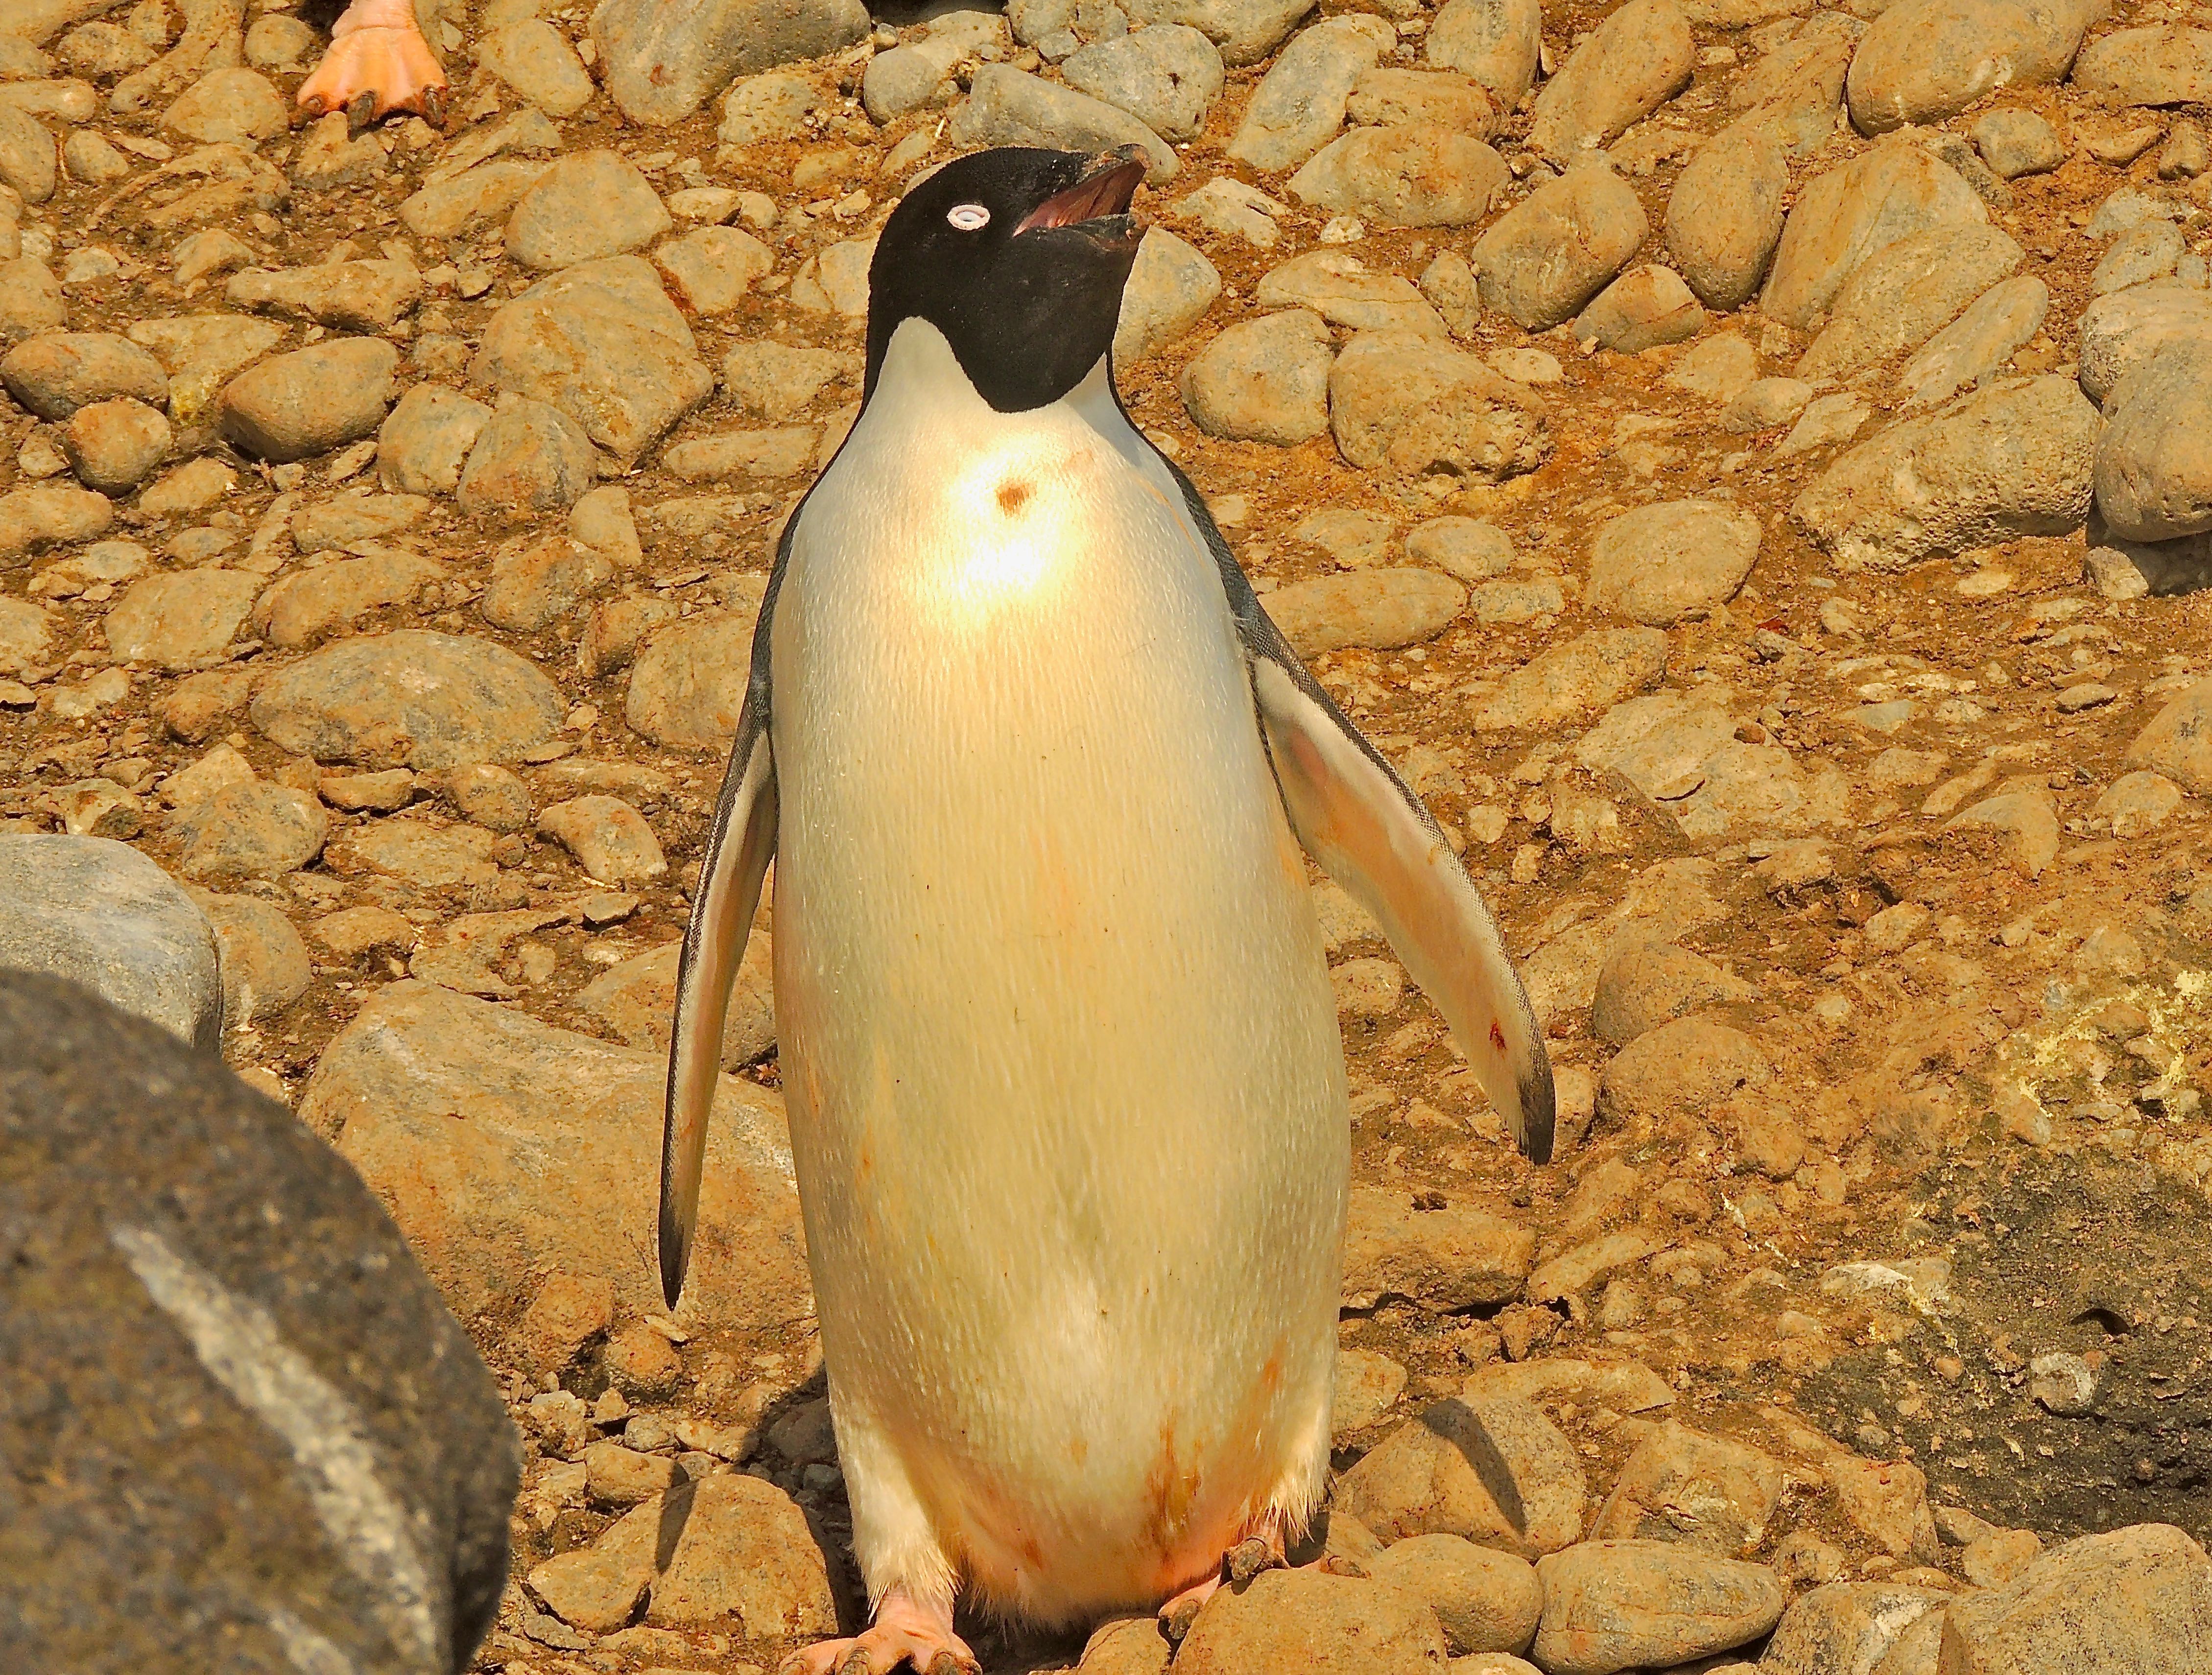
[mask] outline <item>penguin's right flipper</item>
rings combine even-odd
[[[1322,689],[1268,617],[1193,483],[1170,461],[1194,524],[1215,560],[1249,665],[1259,719],[1291,827],[1310,856],[1379,922],[1397,956],[1446,1018],[1493,1107],[1504,1117],[1521,1151],[1538,1163],[1551,1160],[1555,1117],[1553,1077],[1542,1032],[1486,905],[1426,808]]]
[[[659,1259],[664,1294],[670,1309],[677,1307],[688,1264],[696,1218],[708,1120],[721,1065],[721,1047],[728,998],[746,946],[767,867],[775,848],[779,798],[769,737],[766,649],[774,588],[763,603],[756,643],[753,674],[714,819],[679,965],[667,1087],[659,1204]]]

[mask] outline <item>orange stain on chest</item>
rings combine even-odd
[[[1179,1460],[1175,1417],[1170,1415],[1161,1421],[1159,1449],[1145,1483],[1148,1508],[1146,1534],[1147,1543],[1165,1556],[1177,1551],[1192,1503],[1197,1494],[1200,1472],[1196,1460]]]

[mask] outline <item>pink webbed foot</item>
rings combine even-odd
[[[1171,1644],[1179,1645],[1187,1636],[1200,1609],[1222,1586],[1222,1576],[1218,1572],[1169,1598],[1160,1607],[1158,1614],[1162,1633]]]
[[[414,110],[434,124],[442,120],[447,82],[416,25],[411,0],[356,0],[333,27],[331,47],[295,96],[299,109],[310,118],[344,108],[355,130],[388,112]]]
[[[871,1626],[859,1636],[822,1642],[792,1655],[781,1666],[777,1675],[884,1675],[904,1662],[920,1675],[980,1675],[981,1665],[972,1650],[954,1631],[950,1608],[919,1605],[900,1587],[889,1589],[877,1605]]]

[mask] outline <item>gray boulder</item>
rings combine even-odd
[[[1182,23],[1198,28],[1217,46],[1225,65],[1240,66],[1258,63],[1275,50],[1303,17],[1314,9],[1316,0],[1128,0],[1123,9],[1132,27],[1165,23]]]
[[[1987,222],[1988,210],[1967,181],[1911,140],[1895,137],[1805,184],[1788,215],[1763,292],[1762,312],[1801,330],[1818,323],[1857,267],[1884,247],[1908,235],[1942,226]]]
[[[1896,380],[1908,407],[1942,403],[1967,385],[1978,385],[1992,377],[2041,328],[2050,304],[2049,290],[2042,280],[2024,275],[1990,288],[1956,320],[1930,338],[1905,364]]]
[[[948,135],[953,146],[966,149],[1006,145],[1042,147],[1101,152],[1130,143],[1141,148],[1147,160],[1147,179],[1156,185],[1173,177],[1180,163],[1172,149],[1139,119],[1118,107],[1069,88],[1060,87],[1006,64],[985,64],[975,70],[969,98],[956,110]]]
[[[1757,290],[1783,229],[1789,176],[1784,149],[1771,134],[1755,126],[1738,124],[1713,137],[1685,167],[1668,202],[1665,239],[1688,285],[1707,306],[1725,310],[1738,307]]]
[[[1693,77],[1698,52],[1688,20],[1673,0],[1632,0],[1608,15],[1571,55],[1537,98],[1529,138],[1531,147],[1564,162],[1589,145],[1605,145],[1687,87]]]
[[[2212,1663],[2212,1562],[2192,1538],[2171,1525],[2142,1524],[2069,1541],[2038,1558],[2003,1587],[1958,1595],[1945,1615],[1940,1667],[1963,1672],[2002,1670],[2022,1675],[2070,1675],[2070,1672],[2110,1669],[2137,1675],[2188,1675]]]
[[[1187,365],[1181,379],[1181,393],[1194,423],[1210,436],[1290,446],[1320,435],[1328,428],[1328,389],[1333,352],[1329,333],[1319,317],[1304,309],[1291,309],[1237,323],[1218,335]]]
[[[2100,428],[2098,414],[2069,380],[2046,376],[2002,380],[1925,416],[1897,424],[1838,458],[1793,502],[1790,515],[1807,540],[1847,564],[1891,569],[1931,554],[1955,553],[2025,536],[2063,534],[2082,525],[2089,510]]]
[[[1933,1618],[1939,1631],[1947,1595],[1936,1590],[1880,1582],[1838,1582],[1814,1587],[1794,1600],[1780,1621],[1760,1663],[1765,1675],[1820,1675],[1838,1669],[1880,1669],[1907,1637],[1926,1633],[1925,1624]]]
[[[1287,184],[1293,197],[1331,213],[1353,215],[1388,227],[1461,226],[1480,222],[1503,192],[1510,176],[1502,156],[1485,142],[1434,122],[1416,122],[1396,126],[1357,128],[1330,143],[1304,164]]]
[[[1741,112],[1738,124],[1762,130],[1794,156],[1804,156],[1822,148],[1838,127],[1849,64],[1865,25],[1838,9],[1818,13],[1735,81],[1729,94],[1729,106]]]
[[[1388,26],[1374,27],[1381,21],[1354,16],[1324,20],[1299,33],[1277,58],[1249,102],[1237,130],[1226,149],[1229,155],[1264,172],[1295,168],[1334,137],[1343,121],[1348,99],[1362,75],[1374,67],[1389,34]]]
[[[2173,282],[2154,282],[2095,298],[2083,313],[2079,324],[2079,379],[2081,389],[2092,399],[2104,404],[2124,378],[2171,346],[2212,340],[2212,293]]]
[[[1670,269],[1653,263],[1631,269],[1607,287],[1578,316],[1572,327],[1577,339],[1628,355],[1685,340],[1702,331],[1707,316],[1682,276]]]
[[[1970,132],[1987,167],[2005,181],[2056,169],[2067,157],[2065,146],[2051,124],[2038,112],[2021,109],[2002,109],[1988,112],[1975,122]]]
[[[1635,191],[1601,163],[1578,166],[1538,189],[1492,224],[1474,246],[1471,257],[1485,305],[1507,313],[1526,331],[1543,331],[1572,318],[1615,276],[1644,240],[1649,227]]]
[[[270,358],[254,366],[226,385],[220,397],[219,422],[225,438],[249,455],[279,464],[307,459],[378,431],[396,398],[398,355],[393,345],[381,339],[344,336]]]
[[[1933,124],[1956,114],[1998,86],[2051,83],[2060,80],[2071,63],[2084,32],[2102,8],[2080,0],[1905,0],[1881,13],[1867,31],[1850,70],[1847,86],[1852,121],[1863,132],[1875,135],[1909,124]]]
[[[94,836],[0,834],[0,968],[40,972],[68,980],[204,1050],[217,1047],[223,1023],[223,1000],[215,931],[201,908],[155,862],[123,842]]]
[[[616,256],[646,246],[671,228],[672,217],[644,175],[624,156],[611,149],[596,149],[564,156],[544,172],[517,203],[506,228],[507,252],[528,270],[544,272]]]
[[[2019,270],[2026,254],[2009,235],[1994,226],[1970,223],[1937,228],[1893,240],[1862,263],[1838,292],[1826,325],[1798,363],[1796,375],[1809,382],[1843,380],[1920,344],[1956,318],[1983,292]]]
[[[872,120],[884,124],[924,106],[945,102],[957,91],[951,73],[961,55],[956,47],[927,40],[879,52],[870,59],[863,74],[861,90],[863,104]]]
[[[2212,337],[2173,343],[2127,375],[2112,391],[2096,461],[2095,488],[2098,507],[2110,530],[2131,542],[2158,542],[2212,531]]]
[[[1650,1541],[1591,1541],[1537,1562],[1545,1605],[1531,1654],[1549,1675],[1607,1675],[1632,1666],[1668,1667],[1743,1645],[1766,1634],[1780,1617],[1788,1594],[1779,1577],[1763,1565],[1703,1554],[1684,1545]]]
[[[1424,40],[1424,58],[1431,65],[1460,70],[1492,90],[1506,106],[1516,104],[1534,82],[1540,56],[1540,9],[1537,0],[1445,0]]]
[[[2110,106],[2159,106],[2212,100],[2212,29],[2166,26],[2121,29],[2102,37],[2081,52],[2072,73],[2075,84],[2093,98]]]
[[[10,1506],[0,1542],[8,1573],[9,1667],[25,1669],[461,1671],[494,1618],[505,1579],[520,1450],[496,1387],[392,1224],[351,1170],[280,1106],[247,1089],[216,1059],[51,975],[0,974],[0,1223],[10,1228],[12,1284],[0,1293],[0,1353],[18,1373],[0,1393],[0,1455],[9,1462]]]
[[[1188,331],[1200,319],[1223,289],[1219,273],[1200,252],[1168,230],[1156,226],[1146,230],[1124,293],[1113,347],[1115,366],[1131,367]]]
[[[625,1320],[663,1308],[653,1251],[660,1108],[666,1081],[666,1054],[596,1041],[425,980],[386,984],[325,1051],[300,1101],[300,1122],[333,1141],[390,1211],[453,1306],[528,1365],[531,1310],[579,1284],[607,1295]],[[752,1083],[725,1077],[716,1089],[696,1247],[680,1317],[691,1330],[757,1332],[812,1308],[782,1100]],[[464,981],[483,952],[452,940],[416,951],[412,968]]]
[[[592,15],[592,30],[607,90],[626,116],[656,127],[680,122],[738,77],[835,52],[864,38],[871,24],[863,0],[708,0],[674,6],[663,0],[606,0]]]
[[[1132,114],[1159,135],[1173,142],[1195,139],[1204,128],[1207,112],[1222,92],[1224,78],[1220,52],[1200,31],[1185,25],[1168,24],[1141,29],[1114,39],[1098,41],[1075,52],[1061,64],[1061,76],[1071,87]]]
[[[1331,367],[1328,383],[1330,424],[1345,459],[1363,470],[1385,469],[1406,476],[1442,475],[1495,482],[1538,468],[1552,448],[1547,409],[1541,398],[1501,375],[1475,356],[1426,335],[1376,331],[1356,335]]]
[[[1414,1592],[1364,1578],[1330,1574],[1316,1568],[1265,1572],[1246,1589],[1222,1588],[1201,1610],[1174,1661],[1188,1675],[1243,1675],[1243,1672],[1297,1670],[1304,1675],[1419,1675],[1444,1667],[1447,1642],[1435,1615]]]
[[[2138,223],[2117,238],[2100,259],[2091,275],[2090,291],[2094,297],[2173,276],[2186,251],[2186,239],[2179,226],[2154,217]]]
[[[472,384],[549,403],[578,421],[592,441],[628,465],[712,391],[714,381],[684,317],[663,290],[649,264],[634,255],[577,264],[537,283],[497,311],[487,325],[469,374]]]

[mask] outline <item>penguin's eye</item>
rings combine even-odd
[[[988,223],[991,214],[985,206],[976,203],[961,203],[948,211],[946,219],[952,227],[962,231],[979,230]]]

